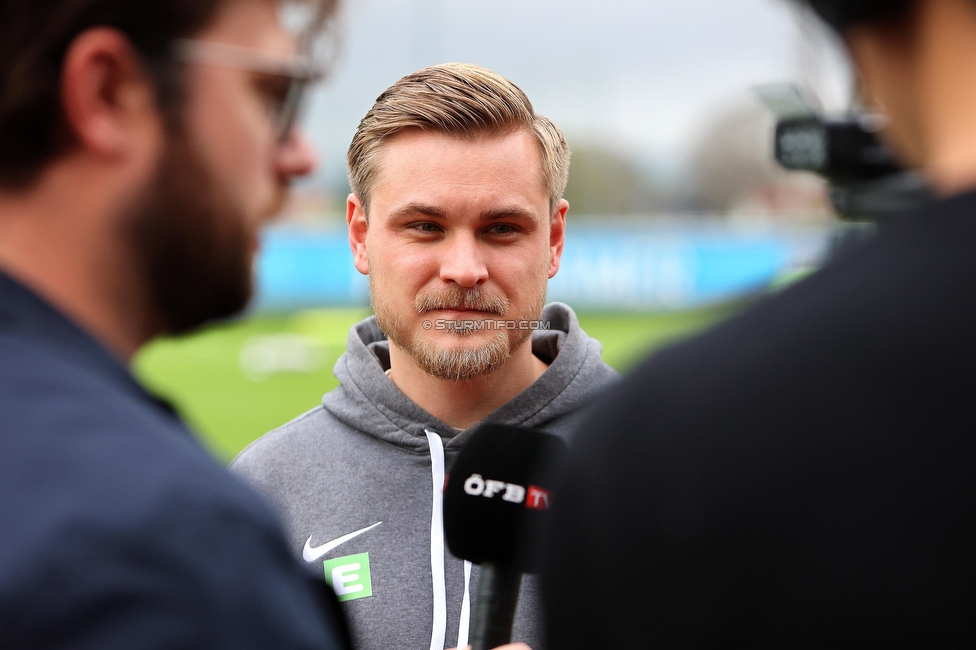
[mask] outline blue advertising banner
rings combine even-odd
[[[776,227],[768,224],[731,224],[724,222],[674,220],[665,225],[654,222],[631,222],[570,224],[560,271],[550,282],[549,299],[565,302],[577,308],[610,309],[672,309],[725,300],[759,290],[788,271],[817,264],[825,252],[829,234],[828,229]],[[278,226],[265,232],[258,262],[258,310],[280,310],[316,306],[365,305],[369,303],[367,278],[355,271],[345,230],[312,230]]]

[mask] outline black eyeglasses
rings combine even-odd
[[[254,72],[285,80],[288,89],[281,95],[281,99],[274,102],[270,110],[278,137],[282,142],[288,139],[297,118],[307,87],[324,76],[325,70],[305,55],[284,55],[260,49],[210,41],[179,39],[175,45],[174,56],[179,62],[198,63]]]

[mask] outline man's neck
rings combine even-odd
[[[431,376],[419,368],[411,356],[394,344],[390,343],[391,380],[407,397],[430,414],[454,428],[462,430],[472,426],[508,402],[532,384],[544,373],[548,366],[532,353],[530,338],[513,352],[508,361],[490,376],[461,381],[439,379]]]

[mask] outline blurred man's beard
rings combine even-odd
[[[456,381],[468,380],[491,375],[507,362],[513,352],[532,335],[529,329],[497,329],[491,341],[475,347],[441,346],[426,338],[427,331],[419,331],[411,335],[409,327],[395,311],[374,300],[372,305],[379,325],[391,342],[410,354],[419,368],[432,377]],[[478,288],[466,290],[457,285],[440,292],[419,293],[414,302],[415,313],[422,315],[427,312],[440,309],[474,309],[503,317],[509,312],[510,302],[507,298],[491,295]],[[525,313],[514,315],[514,320],[523,321],[539,320],[545,303],[547,285],[543,282],[541,291]],[[480,330],[459,328],[440,330],[456,338],[460,344]],[[372,275],[370,276],[371,296],[376,296]],[[479,315],[478,320],[493,320]]]
[[[182,333],[211,320],[228,317],[244,310],[253,293],[253,235],[248,229],[245,216],[230,197],[220,191],[207,167],[185,134],[176,134],[169,141],[156,173],[126,221],[126,234],[134,249],[136,269],[140,274],[160,326],[165,333]]]

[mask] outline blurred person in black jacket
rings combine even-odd
[[[810,0],[810,4],[841,34],[860,73],[869,102],[888,116],[887,138],[904,163],[923,172],[940,198],[917,212],[880,223],[877,236],[805,280],[701,336],[653,356],[599,405],[576,439],[571,472],[554,502],[555,518],[546,584],[552,648],[639,647],[972,647],[976,642],[976,177],[976,0]]]
[[[178,333],[242,310],[252,292],[252,267],[259,225],[280,207],[290,179],[310,172],[315,156],[292,124],[299,96],[316,72],[305,47],[332,13],[332,1],[284,4],[267,0],[0,0],[0,648],[339,648],[343,642],[336,600],[297,566],[271,509],[207,454],[172,410],[145,392],[129,374],[128,363],[137,349],[155,335]]]

